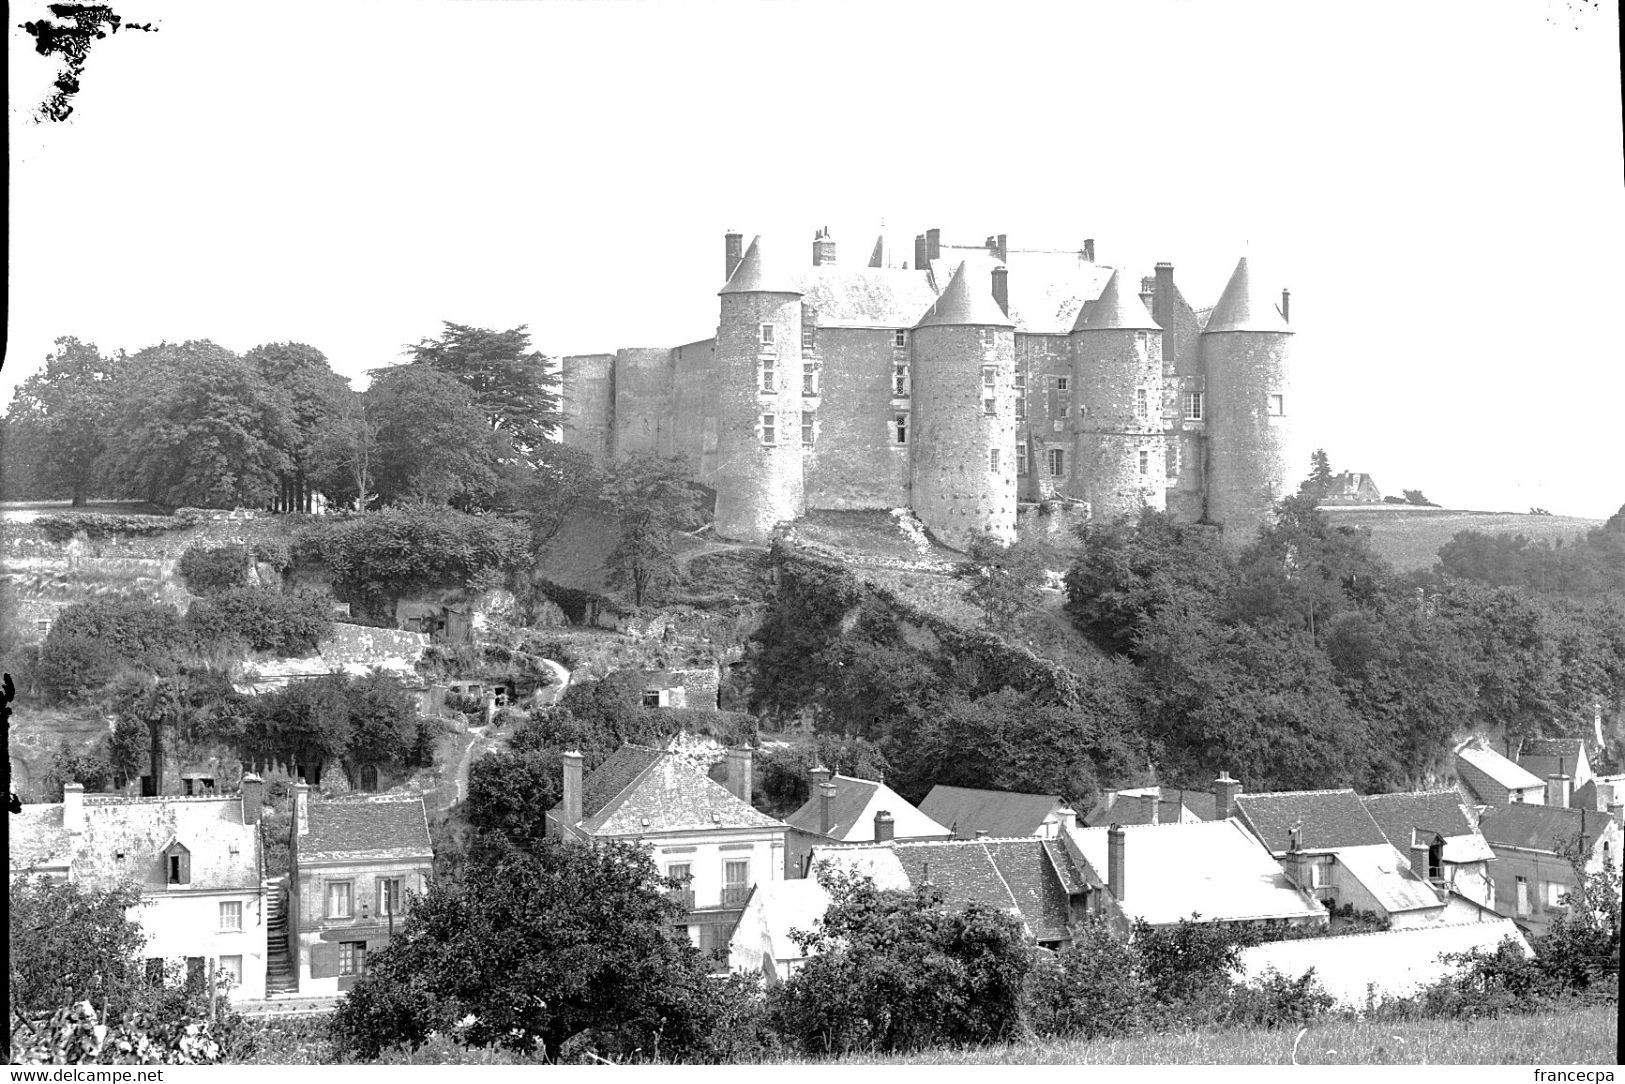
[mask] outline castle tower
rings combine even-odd
[[[911,486],[913,511],[938,539],[955,548],[965,547],[973,533],[983,529],[1008,542],[1016,537],[1016,489],[1014,393],[1014,326],[991,297],[991,277],[973,283],[965,263],[960,264],[936,302],[918,322],[910,338],[912,376]]]
[[[753,240],[721,291],[716,345],[714,414],[703,421],[707,446],[715,433],[715,468],[701,480],[716,490],[715,529],[720,536],[754,542],[766,541],[777,523],[800,516],[804,504],[802,449],[799,437],[802,324],[801,292],[788,271],[764,258],[759,237]]]
[[[1109,519],[1147,507],[1163,510],[1166,502],[1166,436],[1164,428],[1162,330],[1119,271],[1114,271],[1097,301],[1081,310],[1071,335],[1074,380],[1079,408],[1074,424],[1074,459],[1067,494],[1088,502],[1093,519]]]
[[[1207,420],[1206,521],[1222,526],[1226,543],[1245,545],[1270,516],[1272,504],[1286,493],[1289,393],[1288,353],[1291,331],[1272,297],[1254,287],[1247,258],[1242,257],[1200,336],[1205,379]]]

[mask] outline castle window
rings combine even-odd
[[[776,416],[771,413],[766,413],[761,416],[761,422],[762,444],[771,446],[776,444]]]
[[[1135,404],[1134,411],[1136,418],[1145,419],[1148,414],[1148,389],[1138,388],[1135,394]]]
[[[1183,415],[1186,420],[1193,421],[1203,420],[1203,393],[1199,391],[1186,391],[1183,395]]]
[[[894,445],[907,445],[908,437],[909,414],[905,413],[899,413],[894,416]]]
[[[1139,451],[1138,461],[1139,465],[1139,474],[1145,475],[1149,473],[1149,451],[1143,449]]]
[[[1024,373],[1018,373],[1014,375],[1015,395],[1015,416],[1018,420],[1026,418],[1026,378]]]
[[[1280,394],[1271,394],[1268,399],[1269,414],[1273,416],[1284,416],[1284,396]]]
[[[773,393],[777,391],[776,382],[776,366],[774,358],[763,358],[760,362],[761,391],[765,393]]]
[[[809,397],[818,396],[817,364],[812,361],[804,361],[803,366],[801,395]]]
[[[1065,452],[1061,449],[1050,449],[1047,454],[1049,473],[1051,477],[1063,477],[1065,473]]]
[[[992,472],[998,472],[1000,468],[1000,451],[997,447],[989,450],[989,467]]]
[[[1136,344],[1143,349],[1148,343],[1148,333],[1144,331],[1136,331]]]
[[[1018,444],[1016,451],[1016,458],[1017,472],[1018,476],[1026,476],[1028,472],[1028,451],[1025,444]]]
[[[759,324],[759,340],[762,346],[772,346],[775,342],[775,330],[774,325],[767,323]]]
[[[804,323],[802,329],[802,349],[804,353],[810,353],[814,350],[815,342],[815,329],[812,325]]]
[[[894,332],[894,346],[899,349],[907,347],[907,331],[899,329]]]
[[[909,368],[907,364],[896,364],[893,368],[893,395],[898,398],[909,397]]]
[[[1059,392],[1065,392],[1069,390],[1069,378],[1066,376],[1057,376],[1054,378],[1055,386],[1055,390]]]
[[[814,443],[815,433],[815,413],[811,411],[804,411],[801,416],[801,439],[803,444],[810,446]]]
[[[981,345],[984,350],[991,350],[995,348],[996,344],[996,330],[992,328],[982,328],[980,331],[980,337]]]
[[[983,413],[989,415],[996,414],[996,401],[995,392],[996,366],[983,366],[981,370]]]

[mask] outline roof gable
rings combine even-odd
[[[1021,837],[1035,834],[1047,818],[1066,805],[1061,796],[966,788],[937,784],[919,805],[921,812],[956,835],[969,837],[979,830],[987,832],[990,837]]]
[[[1349,847],[1389,843],[1387,838],[1353,790],[1348,788],[1335,790],[1238,794],[1235,799],[1238,816],[1265,844],[1273,854],[1284,854],[1291,848],[1291,830],[1295,824],[1301,827],[1300,846],[1303,851],[1323,851]]]
[[[1578,840],[1583,830],[1593,847],[1608,833],[1614,822],[1607,814],[1578,809],[1526,803],[1509,803],[1485,808],[1480,823],[1480,831],[1491,846],[1507,846],[1558,853],[1560,848]]]

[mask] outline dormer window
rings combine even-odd
[[[185,885],[190,883],[190,854],[188,848],[176,841],[164,850],[164,866],[166,874],[166,882],[171,885]]]

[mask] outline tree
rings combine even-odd
[[[463,1036],[471,1046],[499,1045],[524,1052],[540,1047],[549,1061],[557,1061],[571,1041],[617,1052],[641,1049],[645,1055],[679,1061],[714,1058],[718,1027],[739,991],[738,985],[712,984],[700,953],[668,931],[679,912],[644,849],[619,842],[593,846],[544,839],[528,851],[509,850],[496,864],[472,866],[464,882],[439,881],[409,909],[404,929],[386,949],[369,957],[369,968],[334,1013],[333,1036],[342,1048],[367,1058],[394,1044],[421,1045],[431,1030],[448,1030],[452,1020],[473,1016]]]
[[[286,657],[312,654],[331,630],[331,603],[325,596],[307,591],[284,593],[256,586],[241,586],[218,592],[193,602],[184,620],[200,647],[207,648],[217,645],[237,645]]]
[[[1153,994],[1138,952],[1132,942],[1116,933],[1102,918],[1096,916],[1074,927],[1072,941],[1057,954],[1040,956],[1033,973],[1028,995],[1029,1019],[1034,1030],[1043,1035],[1076,1035],[1088,1039],[1127,1035],[1141,1030],[1147,1023],[1146,1015]]]
[[[559,443],[550,443],[538,451],[535,471],[514,487],[513,500],[518,509],[529,516],[533,548],[539,555],[577,511],[589,505],[599,496],[605,482],[603,465],[584,450]]]
[[[288,468],[289,430],[283,403],[255,367],[230,351],[207,341],[190,341],[179,345],[166,343],[141,351],[129,360],[125,386],[108,449],[114,480],[128,492],[159,504],[211,507],[264,507],[278,491],[280,474]]]
[[[15,447],[7,447],[7,458],[28,464],[32,495],[40,497],[70,497],[74,506],[80,506],[104,486],[103,455],[122,388],[123,357],[104,357],[96,346],[71,337],[58,338],[44,369],[25,380],[15,391],[8,418],[8,441],[15,441]]]
[[[212,546],[200,543],[188,548],[181,556],[178,569],[190,592],[199,596],[208,596],[248,585],[249,554],[246,546],[239,544]]]
[[[1417,489],[1404,489],[1402,492],[1405,503],[1417,506],[1438,507],[1438,505],[1426,498],[1421,490]]]
[[[528,331],[525,325],[503,332],[447,322],[440,339],[427,339],[408,349],[415,364],[426,365],[460,382],[467,390],[476,409],[485,415],[489,426],[504,433],[514,449],[529,465],[540,467],[563,423],[560,404],[561,374],[540,351],[531,351]]]
[[[470,391],[454,378],[425,365],[403,365],[376,371],[364,398],[366,423],[376,428],[376,446],[368,462],[379,500],[385,505],[414,499],[467,510],[484,506],[499,486],[498,461],[511,453],[501,432],[491,429],[484,414],[470,403]]]
[[[600,499],[616,522],[619,536],[607,559],[610,584],[631,590],[634,604],[640,607],[679,574],[675,558],[677,533],[699,526],[701,493],[688,479],[687,465],[680,457],[666,458],[650,452],[635,452],[611,466]]]
[[[310,480],[337,506],[348,505],[363,514],[376,495],[373,491],[373,467],[378,439],[378,426],[367,414],[365,397],[346,387],[336,401],[334,414],[325,428],[317,433],[311,448]]]
[[[1019,617],[1036,603],[1040,596],[1039,590],[1046,578],[1046,571],[1033,544],[1022,541],[1007,545],[988,532],[975,532],[966,548],[967,559],[958,566],[955,575],[968,581],[967,598],[983,611],[984,622],[988,627],[1007,632],[1013,627]]]
[[[1316,449],[1311,458],[1311,473],[1300,485],[1298,494],[1316,501],[1322,500],[1330,493],[1333,477],[1328,455],[1324,449]]]
[[[347,402],[354,394],[349,382],[331,370],[327,357],[319,350],[306,344],[287,342],[266,344],[253,348],[244,357],[283,401],[287,425],[281,435],[281,448],[289,466],[280,475],[275,504],[278,511],[310,512],[312,508],[312,480],[322,470],[321,455],[324,434],[338,422]]]
[[[254,699],[241,738],[244,759],[251,762],[281,762],[291,764],[307,783],[318,786],[325,763],[339,760],[347,750],[352,731],[343,676],[330,676],[311,681],[294,683]]]
[[[1263,527],[1256,538],[1237,557],[1238,580],[1232,595],[1231,618],[1257,625],[1280,623],[1306,630],[1316,643],[1325,624],[1347,606],[1372,603],[1392,576],[1392,569],[1371,549],[1368,535],[1346,527],[1335,526],[1310,498],[1299,495],[1279,502],[1276,521]]]
[[[10,928],[9,1000],[14,1026],[19,1012],[28,1018],[88,999],[106,1013],[121,1015],[136,1005],[143,979],[139,954],[146,940],[139,925],[129,917],[130,909],[139,905],[139,890],[132,887],[103,893],[90,891],[75,883],[54,883],[48,879],[19,877],[11,882],[8,917]]]
[[[358,778],[361,767],[411,763],[417,758],[419,729],[417,705],[397,678],[381,670],[375,670],[368,675],[350,680],[345,690],[350,732],[344,756],[345,765],[353,778]]]

